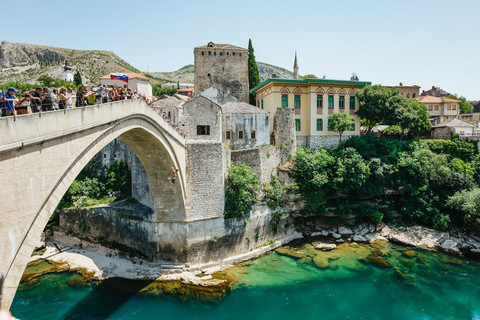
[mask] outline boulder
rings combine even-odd
[[[403,255],[411,258],[419,256],[418,255],[418,253],[416,251],[412,250],[406,250],[402,252]]]
[[[337,239],[336,242],[339,243],[343,243],[344,241],[344,240],[340,238],[341,239]]]
[[[335,233],[332,233],[332,237],[336,239],[342,238],[341,237],[341,235],[337,233],[333,232]]]
[[[449,251],[459,252],[460,251],[458,248],[458,244],[456,241],[449,239],[447,239],[440,245],[442,249]]]
[[[321,233],[321,235],[326,237],[327,235],[328,237],[329,233],[327,230],[322,230]]]
[[[275,250],[275,252],[281,255],[283,255],[288,256],[293,258],[298,259],[302,258],[304,256],[303,252],[290,249],[284,247],[280,247]]]
[[[367,239],[364,237],[360,235],[354,235],[352,239],[353,239],[354,242],[367,242]]]
[[[364,236],[367,241],[371,241],[375,239],[376,238],[374,234],[369,233],[365,235]]]
[[[338,233],[341,235],[352,235],[353,233],[353,232],[350,228],[344,227],[339,227],[338,229]]]
[[[323,250],[327,251],[332,250],[336,248],[336,245],[334,244],[324,243],[318,242],[314,242],[313,245],[315,249],[319,250]]]

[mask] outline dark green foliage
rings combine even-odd
[[[360,118],[364,119],[367,127],[367,132],[370,133],[372,128],[378,123],[382,122],[390,113],[388,102],[391,97],[398,94],[398,89],[391,89],[378,85],[373,86],[367,86],[361,90],[357,90],[355,94],[359,103],[359,109],[356,113]]]
[[[281,223],[281,220],[284,214],[283,210],[277,210],[271,214],[271,220],[270,222],[272,230],[275,233],[273,234],[277,234]]]
[[[448,198],[447,202],[447,206],[455,212],[452,216],[452,220],[458,224],[463,225],[469,225],[473,224],[480,214],[480,188],[476,187],[469,190],[464,190],[456,192],[455,194]]]
[[[345,112],[341,112],[337,113],[334,113],[328,116],[329,123],[328,126],[329,130],[331,130],[338,133],[339,135],[339,140],[341,144],[341,139],[342,135],[345,131],[350,130],[355,123],[353,116],[352,116]]]
[[[74,75],[74,79],[73,81],[76,87],[80,86],[82,83],[82,79],[79,71],[77,69],[77,71]]]
[[[160,96],[166,94],[164,95],[172,96],[176,93],[178,89],[176,87],[172,88],[170,87],[166,87],[162,88],[161,85],[153,85],[152,88],[152,94],[155,96]]]
[[[252,206],[258,199],[257,191],[259,187],[259,183],[256,174],[252,173],[251,168],[243,164],[239,166],[232,165],[228,171],[225,209],[224,214],[226,218],[242,217],[250,211]]]
[[[466,191],[479,188],[478,182],[480,177],[480,156],[474,143],[468,140],[461,140],[455,137],[451,141],[431,140],[410,141],[404,142],[398,140],[366,136],[364,137],[353,137],[343,144],[329,150],[319,149],[315,152],[305,149],[299,149],[293,173],[299,193],[305,201],[305,207],[301,214],[317,215],[325,213],[325,203],[330,199],[336,199],[336,213],[340,220],[351,211],[346,201],[337,199],[348,198],[349,202],[372,197],[383,197],[387,190],[393,191],[397,206],[407,221],[420,224],[446,231],[454,225],[464,228],[470,227],[476,216],[468,205],[477,202],[473,195]],[[361,208],[353,211],[359,219],[375,223],[380,222],[384,214],[377,208]]]
[[[369,205],[365,204],[358,207],[354,209],[356,214],[359,221],[364,222],[370,223],[375,225],[380,223],[382,221],[383,217],[383,213],[379,211],[378,207],[373,205]]]
[[[404,131],[400,126],[396,125],[395,126],[391,126],[386,128],[382,131],[382,137],[389,138],[400,139],[404,133]]]
[[[287,191],[286,187],[280,183],[279,179],[276,175],[272,175],[270,184],[264,184],[265,199],[269,208],[273,210],[281,206],[284,196]]]
[[[461,100],[461,102],[459,106],[461,115],[462,114],[467,113],[471,113],[472,111],[472,106],[467,102],[465,97],[462,96],[458,97],[455,95],[449,95],[451,96],[447,96],[447,98],[458,100]]]
[[[249,56],[248,57],[248,61],[249,83],[249,90],[253,89],[255,87],[260,83],[260,79],[258,67],[255,59],[254,50],[251,39],[249,39],[248,52]],[[256,101],[255,94],[250,94],[250,104],[255,105],[256,105]]]

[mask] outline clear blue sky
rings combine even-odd
[[[0,40],[79,49],[100,49],[112,51],[140,70],[159,71],[174,71],[187,64],[193,64],[193,48],[210,42],[225,43],[247,47],[249,37],[253,42],[257,60],[289,69],[293,69],[294,51],[298,52],[300,74],[313,74],[331,79],[348,79],[354,71],[362,81],[370,81],[375,84],[396,85],[401,82],[405,85],[418,84],[425,90],[438,85],[444,90],[466,96],[470,100],[480,100],[480,0],[380,0],[252,1],[248,0],[236,1],[89,1],[37,1],[27,0],[12,6],[0,16]]]

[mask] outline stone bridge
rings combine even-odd
[[[141,101],[128,100],[94,106],[11,117],[0,118],[0,271],[5,277],[3,291],[2,308],[9,308],[25,268],[47,222],[65,193],[78,174],[96,153],[117,137],[127,144],[138,157],[145,169],[153,195],[140,201],[155,211],[154,222],[166,224],[180,223],[186,220],[185,139],[148,105]],[[177,183],[173,184],[166,180],[172,175],[169,167],[177,167],[179,171]]]

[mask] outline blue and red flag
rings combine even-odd
[[[117,80],[122,81],[128,83],[128,74],[112,73],[109,75],[111,76],[111,80]]]

